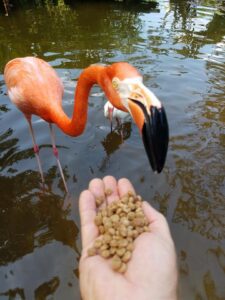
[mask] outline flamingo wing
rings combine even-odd
[[[33,57],[26,57],[24,58],[17,58],[10,61],[6,66],[4,72],[5,81],[8,88],[8,93],[11,100],[24,114],[28,117],[34,114],[39,116],[46,121],[51,122],[51,109],[56,105],[61,105],[63,93],[63,86],[61,81],[54,69],[46,62],[41,59]]]

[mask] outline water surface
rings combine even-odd
[[[8,17],[0,15],[0,191],[0,299],[80,299],[78,284],[78,263],[80,252],[80,225],[78,213],[78,196],[92,178],[110,174],[118,178],[125,176],[131,180],[139,193],[165,215],[170,225],[177,249],[179,263],[181,300],[225,299],[225,203],[225,68],[225,25],[224,6],[221,1],[161,1],[152,3],[91,2],[77,3],[73,6],[65,5],[56,6],[34,7],[12,11]],[[9,101],[3,77],[3,71],[5,63],[16,56],[38,56],[49,62],[63,80],[65,91],[63,106],[68,115],[72,114],[74,89],[79,75],[84,67],[94,63],[108,64],[119,61],[128,61],[140,70],[144,77],[145,84],[162,100],[166,109],[170,128],[170,144],[165,168],[159,176],[151,171],[136,125],[131,122],[123,123],[123,140],[117,127],[111,134],[109,122],[103,118],[103,107],[106,100],[99,87],[95,86],[90,94],[88,120],[84,134],[73,139],[56,129],[56,137],[62,163],[71,196],[66,196],[51,148],[48,125],[36,117],[32,118],[44,170],[48,191],[43,193],[40,187],[40,179],[26,121],[23,116]]]

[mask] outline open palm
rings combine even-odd
[[[143,203],[143,209],[150,223],[150,232],[143,233],[134,242],[135,247],[127,270],[123,275],[112,270],[109,260],[104,259],[98,255],[94,256],[88,257],[87,250],[92,246],[94,241],[98,236],[98,229],[94,223],[94,219],[96,215],[95,197],[103,196],[109,187],[112,191],[112,195],[104,197],[107,203],[118,200],[122,196],[131,191],[135,193],[134,189],[130,182],[126,179],[121,179],[117,182],[115,178],[108,176],[102,179],[93,179],[89,185],[89,189],[81,193],[80,200],[81,232],[83,249],[79,267],[80,273],[80,282],[81,294],[84,300],[106,300],[147,299],[159,300],[160,299],[176,299],[177,276],[176,255],[174,246],[167,223],[164,217],[146,202]]]

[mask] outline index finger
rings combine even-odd
[[[118,182],[118,188],[119,196],[121,197],[125,195],[129,192],[134,193],[132,194],[136,195],[136,193],[133,186],[129,180],[125,178],[121,178]]]

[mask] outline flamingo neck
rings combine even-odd
[[[102,75],[104,72],[105,67],[100,65],[92,65],[85,69],[84,69],[79,78],[75,92],[74,101],[74,107],[72,119],[69,118],[63,111],[61,106],[54,110],[53,121],[63,132],[71,136],[79,136],[84,131],[87,120],[88,102],[88,97],[91,89],[94,84],[98,84],[104,89],[102,85]]]

